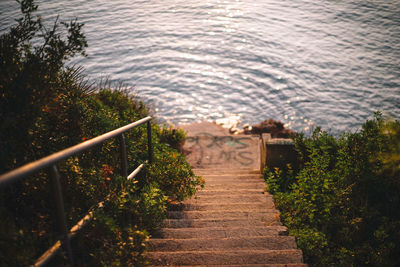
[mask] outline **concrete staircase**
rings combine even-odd
[[[258,151],[258,144],[254,139],[247,136],[234,138],[241,138],[237,142],[230,137],[223,138],[219,135],[218,140],[224,140],[228,144],[218,143],[209,140],[204,140],[206,145],[201,145],[200,139],[209,138],[203,136],[199,138],[195,137],[195,145],[204,150],[195,154],[190,163],[197,168],[193,171],[205,179],[205,187],[199,191],[195,197],[182,203],[174,205],[169,211],[164,228],[154,234],[150,241],[151,252],[147,254],[152,266],[273,266],[306,266],[303,262],[301,250],[297,249],[294,237],[288,236],[286,227],[282,226],[279,220],[279,213],[274,207],[272,196],[265,192],[265,184],[258,169],[243,167],[234,157],[224,157],[221,162],[221,157],[215,157],[225,145],[235,148],[234,144],[242,144],[236,146],[236,156],[240,153],[237,149],[242,149]],[[200,165],[198,158],[207,156],[217,158],[219,162],[204,161]],[[252,162],[259,163],[259,158],[255,152]],[[210,148],[212,143],[216,144],[211,152]],[[243,145],[245,140],[249,146]]]
[[[262,180],[258,171],[242,169],[197,169],[195,174],[202,175],[206,182],[205,188],[199,191],[194,198],[183,203],[175,205],[168,213],[168,218],[165,222],[165,227],[150,240],[151,251],[148,255],[154,266],[207,266],[211,265],[246,266],[306,266],[302,261],[302,253],[297,248],[294,238],[286,235],[287,230],[279,221],[279,213],[274,207],[272,197],[264,191],[265,184]]]

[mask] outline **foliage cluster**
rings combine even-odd
[[[400,178],[400,122],[384,118],[378,112],[373,119],[367,121],[359,132],[343,134],[340,138],[336,138],[317,128],[311,137],[307,138],[302,135],[295,138],[295,145],[300,157],[301,165],[300,171],[296,175],[289,166],[283,170],[265,170],[265,177],[269,190],[273,193],[277,206],[280,210],[283,223],[288,227],[290,234],[296,236],[298,245],[303,251],[306,262],[312,266],[400,266],[400,260]]]
[[[184,130],[179,128],[180,129],[177,129],[167,125],[163,125],[165,126],[160,130],[159,136],[160,134],[160,140],[163,142],[170,144],[171,147],[177,149],[178,151],[182,151],[182,149],[186,135]]]
[[[106,86],[97,88],[88,83],[79,67],[66,67],[66,62],[76,54],[84,54],[86,42],[82,32],[82,24],[75,21],[68,23],[55,22],[51,30],[44,27],[40,18],[33,15],[37,8],[32,0],[24,0],[20,3],[23,16],[11,30],[0,37],[0,174],[27,163],[94,137],[147,116],[150,112],[143,103],[123,90],[112,90]],[[168,201],[182,200],[192,195],[200,183],[199,177],[195,176],[182,155],[173,147],[185,137],[169,129],[163,129],[153,122],[152,126],[155,161],[132,181],[120,176],[119,139],[112,139],[94,148],[59,163],[67,220],[70,227],[76,223],[89,211],[93,212],[94,218],[73,240],[73,248],[78,266],[140,265],[144,263],[142,256],[150,232],[158,227],[164,217]],[[55,221],[55,207],[46,170],[0,188],[0,266],[23,266],[30,265],[59,238]],[[144,124],[125,133],[129,172],[147,159],[147,132]],[[60,254],[53,263],[60,267],[66,263]],[[66,26],[61,30],[60,25]]]

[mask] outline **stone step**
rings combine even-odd
[[[279,250],[296,249],[296,245],[295,238],[291,236],[284,236],[272,237],[268,236],[266,237],[262,236],[260,237],[253,237],[249,238],[247,237],[221,238],[217,239],[213,238],[185,239],[151,239],[149,243],[151,250],[161,252],[168,251],[172,252],[177,251],[198,251],[231,250],[247,250],[251,249],[258,250],[266,249],[273,250]]]
[[[151,262],[154,266],[161,265],[195,265],[199,263],[206,265],[215,265],[219,264],[228,265],[249,264],[270,263],[279,264],[302,263],[302,254],[301,250],[290,249],[286,250],[249,250],[227,251],[192,251],[170,252],[151,252],[147,254]]]
[[[238,264],[220,265],[221,264],[214,265],[213,263],[212,267],[227,267],[225,266],[234,267],[307,267],[307,264],[301,263],[280,264],[275,264],[271,263],[273,264],[242,264],[236,265]],[[194,267],[207,267],[211,265],[173,265],[176,267],[183,267],[187,266]],[[159,265],[156,266],[160,267],[164,267],[165,266]],[[166,265],[169,267],[171,267],[171,265]]]
[[[259,178],[263,176],[259,173],[243,173],[239,172],[225,173],[211,172],[207,172],[202,174],[201,173],[201,177],[206,178],[227,177],[231,177],[250,178]]]
[[[236,180],[258,180],[262,181],[263,179],[261,175],[236,175],[232,174],[228,175],[208,174],[210,175],[201,175],[202,178],[206,180],[231,180],[229,179]]]
[[[204,188],[204,190],[233,190],[238,191],[236,190],[247,189],[245,190],[252,189],[256,189],[263,190],[266,188],[266,184],[261,182],[262,183],[256,183],[252,182],[248,183],[243,182],[231,183],[227,183],[223,181],[221,181],[218,183],[209,183],[206,181]]]
[[[230,184],[250,184],[248,183],[257,184],[261,184],[265,185],[265,182],[262,180],[257,178],[249,179],[234,179],[230,178],[228,179],[204,179],[205,183],[208,184],[223,184],[221,183]]]
[[[230,203],[235,204],[233,203],[254,202],[264,202],[272,204],[272,205],[267,205],[272,207],[273,206],[273,200],[272,195],[259,193],[260,194],[245,195],[247,194],[234,194],[236,195],[229,194],[207,195],[208,194],[202,195],[197,195],[192,198],[192,199],[185,201],[185,203],[197,203],[201,202],[208,203],[219,203],[223,204],[226,203]]]
[[[216,206],[226,207],[230,207],[232,205],[240,205],[243,203],[248,203],[260,205],[269,210],[275,208],[274,204],[272,199],[264,198],[265,199],[259,198],[247,198],[242,201],[239,200],[239,198],[229,200],[219,197],[213,198],[198,198],[186,201],[182,204],[175,205],[168,210],[175,211],[180,211],[178,210],[184,211],[191,210],[185,205],[195,206],[194,210],[203,210],[202,206],[206,207],[210,207],[210,210],[216,210],[220,209]],[[200,206],[201,207],[196,209],[196,206]]]
[[[241,188],[237,189],[233,188],[231,189],[202,189],[197,192],[197,195],[214,195],[223,194],[228,195],[226,194],[235,195],[262,195],[260,194],[270,195],[270,194],[261,189],[243,189]]]
[[[218,227],[196,228],[164,228],[154,233],[153,237],[157,238],[178,239],[208,238],[224,238],[243,237],[266,236],[272,236],[287,235],[287,228],[283,226],[267,226],[261,227],[255,226],[257,227]]]
[[[190,203],[170,205],[169,210],[172,211],[213,211],[220,210],[227,211],[231,210],[250,211],[264,211],[273,208],[273,206],[267,204],[262,202],[260,203],[256,203],[252,202],[248,203],[243,202],[241,203],[227,203],[227,204],[215,202],[213,203],[201,203],[203,202],[194,203]]]
[[[236,219],[232,219],[228,218],[226,219],[166,219],[164,222],[164,227],[169,228],[195,228],[218,227],[225,227],[223,228],[232,227],[240,227],[260,226],[265,226],[282,225],[278,220],[274,218],[270,218],[269,220],[256,220]]]
[[[200,168],[202,169],[196,168],[198,169],[194,168],[192,169],[196,175],[211,175],[209,174],[218,175],[227,175],[231,174],[238,175],[244,174],[242,175],[260,175],[260,170],[258,169],[253,169],[233,168]]]
[[[217,178],[239,178],[244,179],[246,178],[250,179],[257,178],[257,179],[262,177],[261,174],[258,173],[258,174],[239,173],[223,174],[209,172],[207,173],[201,175],[201,176],[206,179]]]
[[[263,180],[259,179],[245,180],[231,180],[233,179],[225,180],[221,180],[223,179],[217,180],[207,180],[209,179],[205,180],[204,179],[206,188],[208,186],[224,185],[231,186],[244,186],[248,185],[252,186],[257,185],[263,190],[266,188],[266,184]]]
[[[279,212],[274,209],[266,209],[261,211],[250,211],[232,210],[226,211],[222,210],[218,211],[184,211],[186,212],[178,211],[167,211],[167,219],[255,219],[265,221],[270,221],[273,219],[279,219]]]

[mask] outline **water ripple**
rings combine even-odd
[[[48,23],[60,13],[63,20],[77,17],[84,23],[89,45],[88,51],[89,57],[76,59],[70,64],[82,64],[90,76],[94,78],[110,75],[112,80],[120,80],[135,87],[135,91],[146,101],[152,104],[158,116],[174,123],[184,123],[199,120],[219,119],[229,114],[238,114],[243,122],[256,123],[269,117],[280,119],[295,130],[307,132],[316,124],[336,132],[349,128],[355,129],[378,108],[396,118],[400,117],[400,5],[395,1],[355,1],[271,0],[261,1],[239,0],[204,0],[127,1],[39,0],[40,12]],[[18,14],[17,6],[13,0],[2,0],[0,4],[0,32],[5,31]]]

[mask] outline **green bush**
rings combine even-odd
[[[155,148],[155,162],[149,169],[149,182],[157,184],[169,198],[172,201],[181,201],[191,196],[195,193],[196,189],[201,184],[200,177],[195,176],[189,165],[185,160],[185,157],[174,149],[164,145],[160,145]]]
[[[22,0],[21,4],[22,18],[17,20],[18,24],[0,36],[0,135],[0,174],[79,143],[147,116],[149,112],[146,106],[134,96],[128,96],[127,91],[110,89],[110,84],[96,87],[87,81],[80,68],[65,67],[65,62],[76,54],[83,54],[87,43],[81,31],[82,25],[75,21],[60,24],[56,21],[52,29],[45,29],[40,18],[33,15],[37,8],[32,0]],[[93,212],[93,219],[73,240],[73,248],[78,266],[111,266],[140,265],[146,263],[142,256],[150,233],[161,225],[169,201],[181,200],[192,195],[201,181],[193,173],[181,154],[173,148],[183,137],[168,129],[164,130],[153,121],[152,126],[155,161],[133,180],[127,181],[121,174],[118,138],[111,139],[89,150],[57,163],[61,176],[67,222],[70,227],[75,224],[89,211]],[[55,221],[55,206],[48,179],[47,169],[11,184],[0,187],[0,266],[25,266],[31,264],[59,238]],[[146,125],[135,128],[125,133],[128,167],[131,172],[148,158]],[[62,267],[67,262],[60,254],[52,263]],[[96,208],[101,201],[101,208]],[[64,30],[59,28],[64,25]]]
[[[400,213],[398,208],[400,204],[400,162],[399,158],[400,146],[400,122],[384,119],[378,112],[374,119],[367,121],[358,133],[345,133],[338,139],[317,128],[309,139],[301,135],[295,138],[295,144],[301,160],[301,168],[296,175],[289,170],[266,170],[265,176],[268,187],[273,194],[283,222],[288,228],[290,234],[296,236],[299,247],[303,250],[305,261],[312,266],[400,266]],[[290,186],[282,186],[291,180]]]
[[[162,127],[159,134],[161,142],[166,143],[167,143],[173,148],[181,152],[182,152],[183,145],[186,137],[186,135],[183,129],[176,129],[172,127],[165,125],[164,125],[163,129]]]

